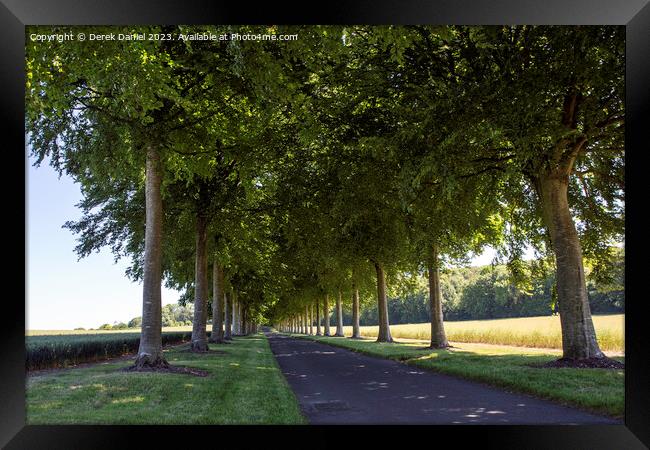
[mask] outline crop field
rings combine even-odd
[[[102,330],[98,329],[94,330],[26,330],[25,336],[41,336],[82,335],[86,336],[93,335],[122,334],[129,334],[140,335],[140,328],[129,328],[131,329],[111,330]],[[190,331],[192,330],[192,326],[179,326],[177,327],[163,327],[163,333],[167,332]],[[208,330],[212,328],[208,325]]]
[[[456,342],[477,343],[558,349],[562,349],[562,342],[559,316],[541,316],[536,317],[467,321],[445,322],[445,329],[448,340]],[[624,315],[620,314],[592,316],[596,330],[599,344],[603,351],[624,352]],[[425,323],[411,324],[390,325],[391,333],[394,338],[400,338],[424,340],[430,339],[430,323]],[[360,330],[362,336],[369,337],[377,337],[378,326],[362,326]],[[351,335],[352,326],[345,326],[344,331],[346,336]]]
[[[128,332],[117,333],[115,332],[83,334],[79,333],[47,335],[30,335],[26,337],[26,367],[29,371],[49,368],[66,367],[82,363],[99,361],[113,357],[117,357],[137,351],[140,339],[140,332]],[[188,341],[191,337],[191,331],[164,331],[162,337],[163,345],[172,345]]]

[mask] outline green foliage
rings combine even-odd
[[[193,313],[194,309],[192,304],[186,306],[174,304],[167,304],[162,307],[162,327],[170,327],[192,325]]]
[[[473,320],[551,315],[557,312],[553,299],[553,291],[555,284],[555,274],[551,272],[535,272],[536,261],[523,262],[523,267],[528,275],[526,291],[520,289],[521,283],[513,282],[508,267],[504,265],[447,269],[440,276],[444,320]],[[389,320],[391,324],[421,323],[430,321],[428,290],[425,279],[419,276],[419,282],[406,292],[397,293],[388,299]],[[612,313],[624,311],[625,299],[623,281],[624,261],[620,252],[616,263],[618,283],[608,284],[601,284],[588,275],[587,280],[588,294],[592,312],[597,313]],[[361,309],[360,320],[361,325],[377,325],[376,308],[368,304]],[[344,316],[344,324],[351,324],[351,315],[347,310]]]
[[[163,277],[168,287],[181,290],[181,305],[193,302],[196,216],[208,217],[208,255],[225,267],[226,289],[235,290],[250,320],[279,320],[304,311],[305,305],[342,293],[347,303],[354,283],[359,288],[364,306],[373,303],[375,262],[386,268],[391,323],[427,314],[421,273],[428,265],[443,269],[464,261],[487,245],[496,246],[505,269],[442,278],[443,308],[448,319],[544,314],[557,305],[557,291],[550,274],[555,269],[539,193],[540,179],[560,173],[569,181],[569,200],[589,274],[589,293],[595,311],[623,308],[623,271],[612,244],[622,240],[624,225],[624,27],[601,26],[262,26],[28,27],[27,32],[134,32],[195,33],[261,32],[298,33],[301,39],[285,43],[240,41],[134,41],[39,43],[26,39],[26,130],[36,164],[48,163],[80,184],[82,217],[64,225],[79,237],[76,253],[82,258],[108,245],[116,258],[130,257],[127,275],[138,281],[144,274],[144,157],[147,146],[154,145],[163,158]],[[188,324],[192,316],[163,308],[163,326]],[[533,266],[521,261],[527,244],[539,251],[539,259]],[[365,307],[360,320],[372,324],[376,313]],[[432,262],[434,245],[440,257]]]
[[[141,327],[142,323],[142,317],[139,316],[132,319],[128,322],[128,328],[137,328]]]

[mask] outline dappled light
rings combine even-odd
[[[290,339],[278,336],[270,336],[271,347],[276,355],[291,355],[293,358],[278,358],[282,371],[295,392],[303,410],[312,423],[334,424],[339,423],[479,423],[499,424],[554,423],[618,423],[610,418],[569,409],[543,400],[533,399],[521,400],[523,396],[425,370],[412,370],[412,363],[436,370],[428,365],[432,355],[446,359],[448,367],[467,368],[486,360],[480,353],[481,347],[455,348],[453,352],[446,350],[426,350],[430,358],[423,358],[421,349],[416,345],[384,344],[326,338],[314,340],[351,348],[364,348],[378,355],[386,352],[408,363],[372,358],[358,353],[338,351],[328,356],[324,345],[308,339]],[[482,349],[498,360],[488,360],[488,366],[477,368],[477,374],[495,374],[498,367],[505,374],[512,370],[512,364],[519,364],[529,377],[542,381],[547,375],[533,376],[536,370],[525,366],[528,358],[539,359],[540,355],[497,354],[500,352]],[[554,387],[555,380],[547,379],[547,384]],[[510,362],[503,364],[497,358],[505,358]],[[522,378],[522,372],[513,376]]]

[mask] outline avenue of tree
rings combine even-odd
[[[427,276],[432,348],[448,347],[443,324],[441,269],[491,245],[506,263],[511,284],[524,293],[537,273],[554,273],[554,297],[562,325],[563,358],[574,361],[605,358],[598,345],[588,300],[584,264],[588,261],[593,279],[609,280],[616,258],[611,246],[624,236],[624,27],[603,26],[407,26],[360,26],[212,27],[174,26],[166,27],[93,27],[95,32],[223,33],[238,32],[299,34],[297,41],[192,41],[26,42],[26,130],[37,164],[48,163],[81,185],[83,218],[64,225],[77,235],[80,258],[109,245],[116,258],[131,258],[127,275],[143,284],[141,339],[135,368],[166,366],[161,340],[161,283],[182,291],[181,304],[194,303],[191,350],[202,353],[208,349],[207,320],[212,317],[211,342],[219,343],[255,331],[262,322],[296,332],[343,336],[342,304],[351,304],[354,339],[359,337],[360,302],[375,298],[380,342],[391,342],[387,297],[389,292],[410,292],[419,273]],[[535,248],[539,258],[531,265],[521,261],[526,245]]]

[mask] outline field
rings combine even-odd
[[[65,334],[47,335],[32,335],[26,337],[26,369],[33,370],[61,367],[66,367],[80,363],[93,362],[136,352],[139,346],[140,332],[127,332],[125,333]],[[191,331],[165,331],[162,335],[162,345],[175,345],[191,340]]]
[[[139,337],[139,328],[125,330],[28,330],[26,341],[28,353],[27,367],[31,369],[65,366],[82,362],[96,361],[134,351]],[[538,317],[469,321],[445,322],[445,328],[449,342],[462,343],[478,343],[533,348],[561,349],[562,344],[559,316],[542,316]],[[624,355],[624,314],[592,316],[601,349],[611,355]],[[391,325],[391,333],[394,338],[403,339],[428,340],[430,335],[430,325],[426,323]],[[191,332],[191,326],[163,328],[163,334],[169,336]],[[377,337],[377,326],[363,326],[360,331],[363,337]],[[347,336],[351,335],[351,326],[346,326],[343,331]],[[176,339],[176,342],[189,339],[186,335]]]
[[[31,375],[27,379],[27,424],[36,424],[301,424],[305,422],[294,396],[277,365],[265,337],[259,334],[247,337],[237,337],[231,345],[210,345],[211,349],[218,349],[221,353],[195,354],[187,352],[188,344],[165,351],[166,357],[171,364],[188,366],[208,371],[208,377],[198,377],[186,374],[124,373],[119,370],[133,362],[129,360],[111,361],[80,368],[59,370]]]
[[[445,350],[433,350],[426,348],[427,341],[414,342],[378,343],[371,339],[355,340],[339,337],[294,336],[309,339],[367,354],[384,358],[399,360],[412,365],[498,386],[510,390],[530,394],[572,406],[622,419],[624,411],[624,370],[593,369],[545,368],[531,367],[531,365],[541,364],[559,358],[561,351],[548,349],[528,348],[469,343],[455,344],[453,348]],[[620,361],[624,360],[620,357],[616,357]]]
[[[557,349],[562,349],[562,342],[559,316],[543,316],[539,317],[515,318],[473,321],[444,322],[448,340],[455,342],[476,343]],[[610,352],[624,352],[624,315],[619,313],[614,315],[594,315],[593,319],[601,349]],[[426,340],[430,340],[430,324],[426,323],[412,324],[390,325],[391,333],[394,338],[400,338]],[[378,326],[362,326],[360,330],[362,336],[369,337],[377,337]],[[351,335],[352,327],[346,326],[343,331],[346,336]]]
[[[25,336],[49,336],[72,335],[93,335],[116,334],[129,334],[140,335],[140,328],[131,328],[133,329],[111,330],[37,330],[26,330]],[[167,332],[192,331],[192,326],[180,326],[178,327],[165,327],[162,329],[163,333]],[[209,325],[208,330],[211,329]]]

